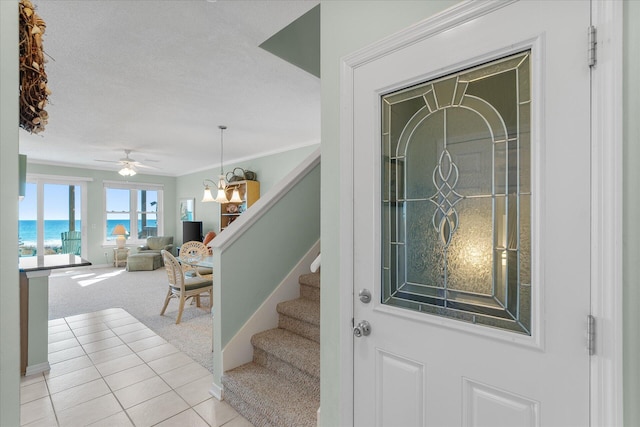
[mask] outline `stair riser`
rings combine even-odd
[[[254,352],[253,361],[258,364],[277,373],[292,382],[305,387],[314,392],[319,393],[320,389],[320,381],[319,377],[315,376],[296,367],[280,359],[261,349],[254,347]]]
[[[263,395],[257,395],[254,390],[242,388],[245,386],[232,379],[226,379],[224,375],[221,380],[224,387],[224,400],[228,403],[248,420],[256,427],[316,427],[317,423],[316,412],[309,412],[307,407],[302,413],[298,411],[292,412],[290,407],[289,410],[275,406],[269,406]],[[319,407],[319,393],[317,399],[312,399],[315,404],[314,406]],[[306,402],[312,403],[308,399]]]
[[[320,273],[309,273],[299,276],[300,298],[278,303],[276,310],[279,316],[279,328],[267,330],[254,335],[251,339],[253,347],[253,361],[226,372],[222,377],[224,400],[254,425],[260,427],[316,427],[318,422],[317,417],[317,409],[320,404],[319,353],[320,331],[319,320],[320,294]]]
[[[316,287],[300,284],[300,297],[315,301],[320,302],[320,289]]]
[[[312,286],[317,287],[315,288],[320,288],[321,284],[320,272],[316,273],[310,273],[299,276],[298,283],[300,284]]]
[[[320,343],[320,330],[319,326],[313,325],[307,322],[302,321],[282,314],[280,314],[278,327],[292,332],[314,341]]]

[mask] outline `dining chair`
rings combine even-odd
[[[197,241],[189,241],[180,246],[178,257],[182,260],[195,259],[201,259],[209,256],[209,249],[203,242]],[[193,266],[184,262],[181,264],[183,270],[187,276],[191,276],[196,275],[208,279],[212,279],[213,275],[213,272],[211,268]]]
[[[196,275],[191,277],[186,276],[178,260],[168,251],[162,250],[161,252],[168,278],[169,286],[168,292],[160,316],[164,314],[171,298],[175,298],[179,300],[179,309],[176,321],[176,325],[180,323],[186,299],[193,298],[196,302],[196,306],[200,308],[200,294],[208,294],[210,303],[209,308],[212,306],[212,298],[213,284],[212,279],[204,278]]]

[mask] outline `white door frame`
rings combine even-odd
[[[596,320],[596,348],[591,360],[591,374],[590,417],[592,426],[623,425],[622,338],[622,197],[622,82],[623,2],[592,0],[592,23],[597,29],[597,61],[592,77],[592,138],[591,142],[592,164],[591,203],[592,232],[591,269],[591,311]],[[339,385],[340,425],[347,426],[353,425],[353,362],[354,358],[352,326],[353,312],[353,183],[353,76],[357,68],[400,47],[443,31],[507,5],[513,1],[490,0],[485,2],[465,1],[343,58],[341,62],[340,125],[340,201],[340,323],[342,327],[340,333]],[[587,31],[585,27],[585,67],[587,62]]]

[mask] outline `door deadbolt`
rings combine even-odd
[[[371,300],[371,292],[367,289],[361,289],[359,292],[359,297],[360,301],[366,304],[370,302]]]
[[[369,323],[365,320],[362,320],[353,330],[354,336],[360,338],[358,337],[366,336],[370,335],[371,331],[371,327]]]

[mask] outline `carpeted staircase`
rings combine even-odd
[[[320,404],[320,273],[312,273],[299,276],[300,298],[279,303],[277,309],[279,316],[279,327],[256,334],[250,339],[254,349],[253,361],[225,373],[222,378],[225,400],[253,424],[258,427],[300,427],[317,425],[316,414]]]

